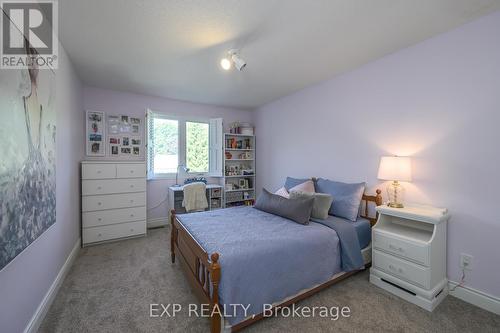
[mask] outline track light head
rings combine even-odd
[[[234,67],[241,71],[247,66],[246,62],[239,56],[238,51],[239,50],[233,49],[232,49],[228,51],[228,57],[221,59],[220,63],[221,67],[225,70],[230,70],[234,63]]]
[[[232,54],[231,58],[236,68],[240,71],[241,71],[246,67],[246,63],[242,58],[241,59],[237,53],[233,53],[235,54]]]

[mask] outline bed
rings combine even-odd
[[[371,258],[370,233],[370,226],[376,222],[376,217],[368,217],[369,203],[380,205],[382,200],[378,189],[376,196],[364,196],[364,214],[355,222],[343,222],[332,216],[326,221],[312,221],[306,226],[295,223],[285,218],[258,210],[252,207],[241,207],[205,212],[181,215],[177,215],[172,210],[171,251],[172,262],[179,261],[193,290],[202,304],[208,304],[211,309],[211,332],[235,332],[264,317],[262,305],[287,306],[304,298],[363,269]],[[350,247],[357,248],[363,257],[361,263],[354,255],[350,256]],[[242,307],[234,307],[228,310],[229,304],[241,304],[250,306],[245,312]],[[339,224],[349,228],[347,236],[342,228],[336,229]]]

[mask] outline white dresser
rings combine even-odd
[[[433,310],[448,294],[446,270],[446,232],[449,215],[446,209],[440,209],[428,206],[415,205],[403,208],[393,208],[386,206],[376,207],[379,214],[378,221],[372,229],[372,267],[370,271],[370,282],[392,293],[429,311]]]
[[[146,235],[146,168],[144,162],[127,162],[85,161],[81,163],[82,191],[82,245],[84,246],[96,243],[130,237]]]

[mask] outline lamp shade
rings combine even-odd
[[[399,181],[411,181],[411,158],[407,157],[389,156],[381,157],[378,173],[378,179],[382,180]]]

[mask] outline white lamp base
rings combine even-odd
[[[404,203],[403,205],[405,191],[404,187],[397,181],[393,181],[388,187],[387,185],[387,192],[389,200],[389,206],[395,208],[404,208]]]

